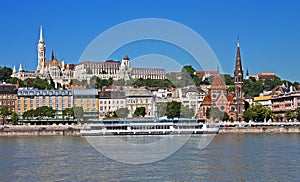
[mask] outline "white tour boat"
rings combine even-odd
[[[96,122],[89,123],[82,128],[81,133],[82,136],[91,136],[114,135],[163,135],[194,134],[216,134],[219,130],[219,126],[215,124],[209,124],[204,122],[204,120],[196,119],[165,119],[155,120],[153,119],[149,120],[145,119],[133,120],[135,119],[130,120],[126,119],[127,120],[122,120],[116,119],[118,120],[104,120]]]

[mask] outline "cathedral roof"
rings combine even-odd
[[[221,75],[217,74],[214,79],[214,80],[211,85],[211,90],[226,90],[226,88],[223,78],[222,79]]]
[[[202,106],[204,103],[204,105],[211,104],[211,94],[207,94],[204,98],[202,102]]]

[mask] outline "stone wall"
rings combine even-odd
[[[9,128],[5,128],[0,130],[0,136],[69,136],[67,135],[74,136],[81,136],[80,131],[81,130],[77,127],[67,126],[9,126]]]
[[[300,127],[294,126],[259,126],[257,127],[224,127],[219,130],[219,132],[220,134],[225,133],[300,133]]]

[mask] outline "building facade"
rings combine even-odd
[[[72,108],[73,106],[73,95],[71,90],[41,90],[30,88],[19,88],[17,92],[17,104],[18,102],[17,112],[20,116],[25,112],[29,110],[37,109],[38,108],[44,106],[52,107],[56,112],[55,118],[53,119],[63,119],[62,111],[67,108]]]
[[[73,102],[74,107],[82,107],[83,109],[84,114],[83,115],[83,121],[94,120],[98,120],[99,118],[99,107],[98,94],[98,90],[96,89],[73,89],[73,94],[74,104]]]
[[[17,93],[18,85],[12,84],[7,84],[3,83],[5,84],[0,84],[0,108],[7,107],[10,111],[15,112],[17,111]]]
[[[100,118],[104,118],[107,114],[111,114],[118,109],[122,108],[126,108],[126,102],[125,93],[121,91],[105,91],[103,92],[99,92],[99,116]]]
[[[236,118],[235,107],[233,97],[231,93],[228,93],[228,91],[226,87],[223,79],[220,75],[216,75],[211,85],[209,92],[204,98],[201,104],[199,112],[199,117],[201,118],[210,119],[206,117],[206,113],[209,108],[216,107],[221,111],[227,113],[230,119],[235,120]]]
[[[285,94],[277,96],[276,96],[271,99],[272,105],[272,110],[274,114],[279,114],[282,116],[280,117],[285,117],[285,112],[288,111],[295,111],[299,106],[300,108],[300,92],[297,92],[293,93]]]
[[[128,108],[129,112],[129,117],[133,117],[134,115],[134,113],[137,107],[145,107],[146,113],[145,117],[149,117],[151,118],[155,116],[155,101],[154,96],[150,91],[145,89],[146,88],[126,88],[128,89],[124,89],[126,100],[126,107]]]

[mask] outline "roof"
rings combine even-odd
[[[16,94],[17,92],[17,88],[15,84],[0,84],[0,93],[2,94],[7,93],[12,94]]]
[[[217,74],[214,79],[211,85],[211,89],[214,90],[226,90],[226,88],[223,78],[222,79],[221,75]]]
[[[258,97],[254,97],[254,101],[264,101],[269,100],[273,97],[271,96],[260,96]]]
[[[202,102],[202,106],[204,103],[205,105],[210,104],[211,104],[211,94],[207,94],[204,98]]]
[[[163,68],[132,68],[133,73],[135,71],[145,70],[154,71],[164,71],[165,73],[165,69]]]
[[[114,99],[125,98],[125,93],[121,91],[102,91],[100,92],[99,93],[99,99]]]
[[[108,61],[102,62],[90,61],[86,61],[78,63],[77,65],[88,64],[122,64],[118,61],[110,60],[106,60]]]
[[[212,104],[211,95],[212,94],[207,94],[204,98],[202,102],[202,105],[208,105]],[[230,93],[229,92],[227,96],[227,100],[231,105],[233,103],[234,99],[233,95]]]
[[[211,75],[217,75],[218,73],[218,71],[197,71],[196,74],[198,76]]]

